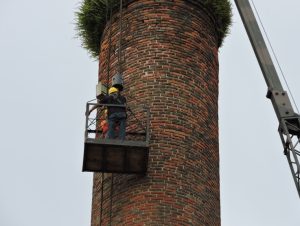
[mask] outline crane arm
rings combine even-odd
[[[300,153],[297,149],[300,142],[300,118],[299,114],[295,113],[292,105],[287,93],[283,88],[268,50],[252,9],[248,0],[234,0],[251,43],[266,83],[268,88],[267,96],[271,101],[279,122],[279,129],[278,129],[284,149],[284,154],[286,155],[292,174],[299,196],[300,198]]]

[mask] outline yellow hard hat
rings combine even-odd
[[[114,87],[111,87],[108,92],[110,94],[116,92],[120,91],[116,88]]]

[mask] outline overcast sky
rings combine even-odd
[[[74,12],[79,5],[79,0],[0,0],[0,101],[1,105],[0,132],[0,226],[90,226],[91,207],[92,173],[81,173],[83,151],[84,115],[86,100],[94,99],[98,65],[80,45],[80,41],[75,38],[74,23]],[[221,191],[221,210],[222,226],[300,226],[300,201],[285,157],[277,130],[278,123],[270,101],[265,98],[267,88],[235,6],[233,6],[233,25],[230,33],[220,51],[220,93],[219,104]],[[272,0],[256,1],[255,2],[297,103],[300,105],[299,72],[299,62],[300,18],[299,14],[300,2],[295,0],[276,1]]]

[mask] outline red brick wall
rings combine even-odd
[[[130,175],[114,175],[113,182],[113,189],[111,225],[195,225],[220,226],[219,158],[218,143],[218,40],[213,21],[210,15],[198,4],[193,4],[191,0],[181,1],[159,0],[137,0],[132,2],[124,8],[123,13],[122,65],[125,83],[124,94],[127,98],[130,106],[146,104],[150,107],[151,117],[151,136],[148,172],[146,176]],[[95,174],[94,181],[92,215],[92,226],[100,226],[100,220],[101,174]],[[112,21],[112,37],[111,48],[112,52],[110,64],[111,75],[115,74],[117,67],[117,51],[119,35],[118,28],[118,16],[116,12]],[[101,49],[99,71],[99,80],[106,84],[107,68],[107,55],[109,35],[108,26],[104,33]],[[104,194],[102,225],[109,225],[110,217],[109,188]],[[111,182],[111,174],[106,174],[107,187]]]

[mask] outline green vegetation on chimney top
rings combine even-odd
[[[91,56],[97,59],[99,54],[102,33],[105,27],[108,10],[107,9],[107,3],[108,1],[113,10],[116,10],[119,6],[119,0],[83,0],[80,6],[78,11],[75,13],[76,17],[76,25],[77,33],[78,37],[82,40],[82,46],[89,52]],[[212,12],[215,19],[218,33],[219,37],[219,46],[221,46],[224,39],[228,33],[231,22],[232,13],[231,12],[231,5],[229,0],[198,0],[202,5],[206,7],[207,11]]]

